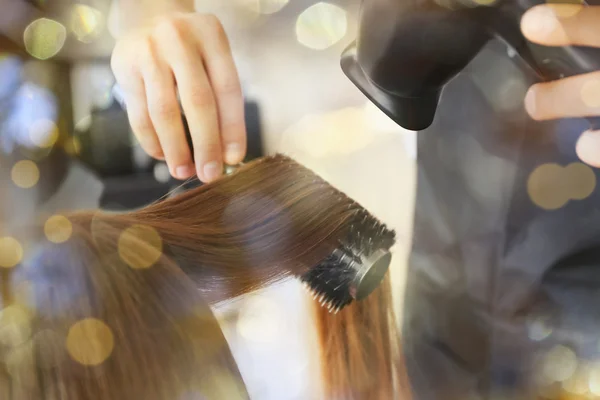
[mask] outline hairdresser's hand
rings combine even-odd
[[[585,7],[577,5],[555,5],[536,6],[525,14],[522,20],[521,28],[526,38],[535,43],[551,46],[559,46],[574,45],[594,47],[600,47],[600,7]],[[562,79],[553,82],[538,84],[531,87],[526,96],[525,103],[528,112],[535,120],[546,120],[571,117],[585,117],[600,116],[600,71]],[[587,131],[579,139],[577,145],[577,154],[581,160],[593,166],[600,167],[600,131]]]
[[[211,15],[175,10],[153,18],[119,38],[112,55],[111,63],[116,79],[124,93],[130,124],[143,149],[154,158],[165,159],[173,176],[179,179],[185,179],[196,174],[204,182],[212,181],[221,175],[224,161],[227,165],[241,162],[246,152],[246,137],[244,117],[244,105],[240,83],[225,31],[217,18]],[[187,142],[177,97],[178,93],[191,133],[195,166]]]

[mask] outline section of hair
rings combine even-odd
[[[171,260],[161,254],[148,269],[134,270],[126,261],[155,251],[149,244],[139,240],[135,248],[106,253],[96,245],[88,230],[73,223],[73,232],[68,242],[59,244],[37,241],[28,248],[33,254],[11,272],[11,290],[9,303],[0,313],[0,355],[8,386],[1,388],[10,400],[141,399],[157,400],[195,398],[219,399],[223,398],[248,399],[244,384],[217,321],[195,285]],[[216,390],[228,390],[227,396],[220,396]]]
[[[392,307],[391,282],[389,273],[380,286],[368,297],[361,301],[354,302],[336,314],[332,314],[314,301],[314,309],[321,352],[321,371],[323,379],[324,399],[369,400],[411,399],[400,350],[398,346],[400,340]]]
[[[220,329],[207,304],[225,301],[293,276],[298,277],[328,256],[364,219],[367,211],[313,173],[286,157],[278,155],[247,164],[237,173],[134,212],[122,214],[83,212],[66,215],[71,229],[69,236],[40,230],[25,248],[25,261],[10,270],[10,288],[3,288],[4,308],[1,313],[9,329],[0,330],[0,357],[6,371],[0,371],[0,394],[9,385],[10,399],[109,399],[188,400],[199,396],[212,400],[248,398],[239,373]],[[319,321],[322,331],[329,334],[322,344],[326,384],[333,400],[350,394],[356,399],[392,399],[383,395],[392,393],[395,353],[391,343],[397,339],[388,282],[364,301],[352,304],[337,314],[320,314]]]
[[[116,233],[136,225],[142,225],[159,233],[165,254],[169,255],[198,286],[200,290],[211,302],[224,301],[291,276],[299,277],[326,257],[339,246],[339,241],[349,235],[357,216],[366,211],[359,205],[309,170],[282,154],[264,158],[246,165],[233,175],[227,176],[212,184],[203,186],[129,214],[78,214],[73,216],[79,223],[88,224],[97,244],[103,246],[108,253],[118,247]]]

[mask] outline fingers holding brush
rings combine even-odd
[[[244,102],[240,83],[225,31],[216,17],[202,14],[178,12],[160,17],[119,39],[110,62],[118,82],[124,92],[125,101],[133,131],[145,152],[156,158],[164,158],[168,164],[171,175],[178,179],[186,179],[195,174],[204,182],[210,182],[221,176],[224,163],[233,165],[242,161],[246,152],[246,138],[244,112]],[[183,124],[182,111],[186,116],[194,149],[189,148]]]
[[[535,6],[522,16],[521,29],[525,37],[530,41],[537,44],[547,46],[581,46],[593,48],[600,48],[600,7],[575,4],[555,4]],[[525,107],[530,116],[536,120],[550,120],[562,118],[584,117],[588,118],[600,116],[600,71],[598,71],[534,85],[529,89],[525,99]],[[583,133],[577,144],[577,154],[582,161],[594,166],[600,166],[600,132],[592,130]]]

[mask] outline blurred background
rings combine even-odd
[[[66,210],[97,208],[119,212],[143,206],[181,188],[182,183],[171,178],[165,164],[146,157],[132,136],[126,114],[113,95],[114,78],[108,65],[115,38],[111,33],[115,17],[110,0],[0,0],[0,210],[5,227],[21,224],[41,213],[53,213]],[[250,159],[277,152],[287,153],[363,204],[397,231],[399,239],[392,267],[399,311],[401,307],[403,280],[410,241],[415,187],[415,132],[403,131],[365,99],[343,74],[339,66],[340,53],[354,39],[359,0],[321,2],[310,0],[197,0],[197,11],[215,13],[222,21],[229,36],[245,93]],[[216,309],[251,396],[256,399],[292,400],[309,398],[316,362],[311,356],[312,336],[310,317],[300,285],[290,282]]]

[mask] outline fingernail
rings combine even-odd
[[[207,181],[211,181],[217,178],[221,175],[222,171],[222,167],[220,163],[216,161],[212,161],[205,164],[203,168],[204,176]]]
[[[528,90],[524,101],[525,105],[525,108],[530,117],[534,118],[536,110],[536,101],[535,90],[533,87]]]
[[[232,143],[227,145],[226,144],[225,153],[225,162],[229,164],[236,164],[240,162],[243,157],[242,151],[242,147],[237,143]]]
[[[186,179],[193,175],[194,174],[194,170],[191,166],[187,165],[185,166],[178,166],[175,170],[175,174],[177,179]]]
[[[525,34],[535,36],[543,35],[544,36],[551,34],[558,26],[558,21],[553,10],[548,7],[537,7],[528,11],[524,16],[522,20],[522,26]]]
[[[589,165],[596,167],[600,167],[600,131],[585,131],[580,137],[576,145],[576,150],[577,154],[581,161]]]

